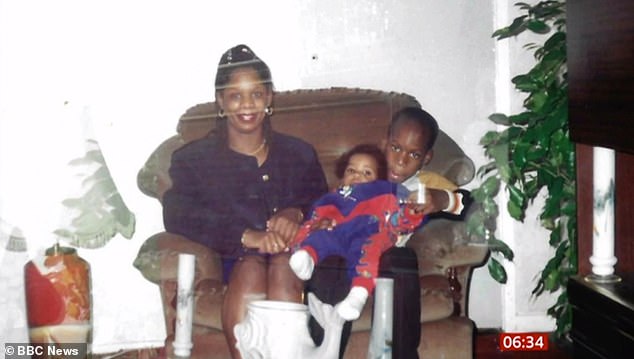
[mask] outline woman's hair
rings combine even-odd
[[[386,158],[382,150],[378,146],[371,144],[361,144],[354,147],[340,156],[336,161],[335,166],[335,174],[338,179],[342,179],[351,157],[358,154],[364,154],[373,157],[377,165],[377,178],[381,180],[387,180],[387,163]]]
[[[434,117],[424,110],[417,107],[405,107],[394,114],[388,129],[388,138],[391,137],[393,131],[397,124],[407,121],[410,121],[420,126],[420,128],[428,131],[430,136],[426,150],[430,150],[433,146],[438,136],[439,128],[438,124]]]
[[[262,83],[271,91],[273,91],[273,85],[271,73],[267,64],[263,61],[246,45],[240,44],[229,49],[222,55],[218,65],[215,81],[216,99],[218,96],[219,92],[223,91],[228,85],[235,70],[246,68],[251,68],[256,71]],[[215,129],[210,133],[217,135],[221,140],[226,141],[227,125],[226,120],[219,115],[217,118]],[[263,124],[264,136],[269,142],[271,139],[272,126],[269,115],[266,115]]]
[[[264,84],[272,90],[273,86],[272,78],[270,70],[267,64],[263,61],[246,45],[240,44],[229,49],[222,55],[218,65],[215,82],[215,91],[221,91],[226,87],[230,80],[232,74],[234,70],[247,67],[253,68],[258,74],[263,84]]]

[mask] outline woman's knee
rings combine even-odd
[[[289,262],[290,254],[285,253],[272,257],[271,259],[268,270],[269,295],[280,296],[288,300],[297,300],[301,299],[301,294],[304,288],[304,282],[296,276],[290,267]]]
[[[229,288],[244,288],[242,287],[250,288],[254,287],[261,288],[265,288],[266,286],[267,269],[266,262],[261,256],[245,256],[237,261],[234,266],[231,273],[228,284]]]
[[[298,279],[292,270],[289,264],[290,253],[283,253],[271,257],[267,271],[269,279],[283,278],[287,278]]]

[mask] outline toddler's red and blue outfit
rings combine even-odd
[[[325,195],[314,203],[310,218],[302,225],[295,238],[296,249],[304,249],[309,253],[315,264],[331,255],[338,255],[346,258],[349,275],[352,279],[352,286],[363,286],[371,293],[375,285],[374,280],[378,275],[379,260],[382,253],[393,246],[400,234],[414,232],[423,222],[426,217],[404,204],[409,192],[405,187],[399,184],[381,180],[371,182],[340,187],[336,190]],[[336,225],[333,229],[311,230],[312,225],[325,218],[335,221]]]

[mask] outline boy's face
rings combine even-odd
[[[386,145],[385,151],[388,168],[388,181],[400,183],[412,176],[426,164],[430,161],[433,155],[433,150],[426,150],[430,137],[428,131],[412,121],[402,120],[394,127],[391,135]]]
[[[374,157],[366,154],[355,154],[350,157],[342,179],[342,185],[349,185],[370,182],[376,180],[378,177],[378,165]]]

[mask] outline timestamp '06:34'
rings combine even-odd
[[[501,351],[547,351],[549,342],[548,337],[548,333],[538,333],[500,333],[498,340],[498,344]]]

